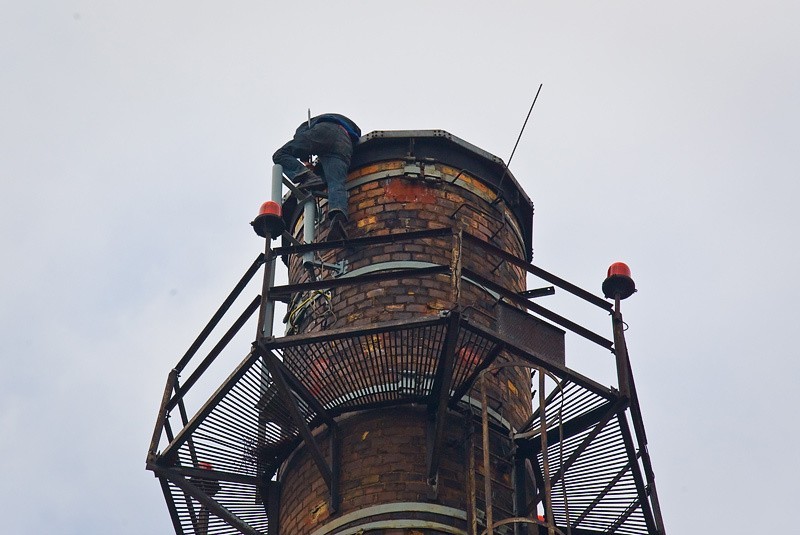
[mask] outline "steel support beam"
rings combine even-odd
[[[626,398],[630,398],[630,374],[628,354],[624,336],[624,323],[619,308],[619,298],[616,301],[617,306],[614,312],[612,312],[612,323],[614,342],[614,351],[618,380],[618,388],[622,396]]]
[[[619,372],[620,365],[626,374],[627,391],[630,398],[631,415],[635,436],[639,450],[638,454],[641,458],[645,478],[650,497],[649,501],[652,505],[652,510],[657,531],[661,535],[666,535],[655,483],[655,478],[647,445],[648,444],[631,365],[630,358],[624,335],[624,322],[619,307],[619,300],[616,300],[616,305],[613,324],[615,339],[615,345],[619,346],[617,359]],[[616,341],[619,336],[619,342]]]
[[[330,465],[331,475],[331,483],[329,488],[330,492],[330,507],[332,512],[336,513],[339,509],[341,501],[340,485],[341,471],[341,455],[342,441],[340,429],[334,422],[328,426],[330,434],[330,455],[331,461]]]
[[[342,287],[403,278],[419,278],[450,273],[450,266],[434,266],[425,268],[416,268],[366,274],[352,277],[345,277],[279,286],[275,286],[270,290],[276,300],[287,300],[292,294],[314,290]]]
[[[513,340],[491,329],[479,325],[466,318],[462,318],[462,327],[477,334],[495,343],[504,344],[504,350],[521,359],[533,367],[543,367],[563,379],[567,379],[581,387],[609,400],[615,400],[619,397],[616,391],[578,373],[573,370],[557,364],[540,359],[527,349],[520,346]]]
[[[527,485],[526,468],[527,452],[515,441],[514,455],[513,460],[514,464],[513,471],[514,492],[513,499],[513,514],[518,517],[526,516],[527,503],[526,490]],[[514,535],[525,535],[526,531],[521,526],[514,524]]]
[[[316,398],[295,376],[291,371],[286,368],[285,364],[271,352],[275,358],[273,360],[277,368],[283,375],[288,384],[316,413],[320,415],[325,422],[330,427],[335,427],[335,420]]]
[[[441,227],[443,228],[411,232],[402,232],[377,236],[358,238],[347,240],[347,244],[348,248],[358,248],[373,245],[392,243],[403,241],[414,241],[449,236],[452,232],[450,227]],[[326,242],[313,243],[293,246],[280,247],[273,249],[273,254],[279,256],[292,254],[299,255],[308,252],[322,251],[340,247],[340,245]]]
[[[457,308],[449,312],[449,320],[445,340],[438,360],[438,364],[429,400],[428,411],[431,418],[428,436],[428,475],[428,483],[435,486],[438,471],[444,434],[446,425],[446,415],[452,382],[455,347],[458,338],[460,322],[460,313]]]
[[[615,533],[619,528],[630,516],[639,506],[641,502],[641,497],[637,497],[625,510],[614,523],[609,526],[606,530],[607,533]],[[648,530],[650,527],[648,525]]]
[[[334,501],[338,499],[338,489],[334,489],[335,481],[331,467],[325,459],[299,408],[276,356],[259,344],[259,351],[285,406],[305,443],[307,448],[330,492],[330,507],[332,511],[338,510],[338,502]]]

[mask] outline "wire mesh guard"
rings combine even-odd
[[[448,403],[457,403],[477,377],[498,355],[525,360],[537,366],[546,366],[559,380],[558,387],[548,394],[546,408],[547,451],[552,485],[551,505],[556,525],[575,534],[604,533],[639,534],[656,533],[634,444],[627,424],[625,408],[613,390],[602,387],[562,367],[544,362],[495,332],[462,318],[454,325],[446,316],[423,320],[270,339],[250,353],[209,400],[174,437],[167,431],[168,446],[152,460],[151,467],[160,478],[177,533],[234,533],[269,534],[269,516],[276,513],[269,495],[270,481],[282,461],[303,440],[292,410],[312,429],[341,414],[356,410],[407,403],[434,403],[438,365],[445,361],[453,363]],[[517,433],[517,442],[527,442],[540,489],[544,461],[540,445],[541,422],[536,409],[528,425]],[[280,371],[288,380],[290,398],[282,395],[265,359],[281,362]],[[451,357],[443,359],[449,329],[458,329]]]
[[[515,435],[518,444],[524,442],[531,456],[539,490],[538,498],[542,498],[543,474],[546,461],[550,479],[550,504],[555,524],[564,533],[580,534],[611,533],[636,535],[658,533],[642,471],[627,420],[626,404],[611,391],[607,393],[590,390],[564,377],[560,377],[559,382],[547,395],[545,404],[546,456],[542,452],[542,425],[540,410],[536,410],[528,426]]]

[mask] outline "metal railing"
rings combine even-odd
[[[147,465],[161,480],[176,531],[181,534],[189,526],[196,534],[209,530],[201,525],[209,513],[243,533],[263,533],[269,522],[245,522],[210,494],[208,481],[223,481],[247,486],[255,501],[265,501],[270,485],[259,473],[258,462],[254,473],[239,473],[203,465],[205,451],[198,451],[194,433],[244,377],[252,375],[263,398],[267,382],[273,390],[284,380],[289,380],[280,387],[283,403],[294,406],[294,413],[286,415],[286,428],[295,427],[293,433],[281,438],[293,443],[310,440],[309,426],[324,423],[335,431],[334,415],[342,411],[361,409],[362,405],[352,402],[322,401],[282,363],[282,351],[293,345],[352,338],[367,329],[346,329],[280,338],[265,335],[266,308],[276,300],[289,300],[294,293],[338,288],[400,278],[449,277],[453,310],[465,309],[470,304],[461,302],[461,284],[465,279],[513,306],[527,310],[615,354],[621,404],[630,405],[634,434],[620,422],[621,433],[631,435],[627,453],[631,466],[642,464],[644,487],[640,490],[652,505],[653,533],[664,534],[647,443],[624,339],[618,301],[615,305],[456,227],[353,239],[339,242],[312,243],[273,248],[268,236],[264,253],[257,257],[168,376],[147,455]],[[401,269],[274,286],[275,258],[285,255],[301,255],[344,247],[354,250],[390,243],[432,240],[450,240],[450,264],[417,268]],[[434,376],[417,398],[437,407],[440,420],[448,406],[457,403],[478,377],[501,352],[525,353],[524,348],[515,348],[514,343],[471,324],[457,314],[450,317],[423,319],[426,324],[449,325],[451,329],[438,350],[444,363],[436,365]],[[463,253],[467,248],[514,266],[575,296],[612,316],[613,342],[516,292],[462,265]],[[185,398],[257,310],[259,314],[259,328],[250,353],[208,400],[190,417]],[[180,378],[197,359],[200,348],[204,346],[262,267],[264,279],[261,290],[234,319],[229,327],[181,383]],[[490,343],[482,355],[482,363],[467,369],[453,369],[453,354],[465,328],[477,332]],[[571,371],[547,364],[549,368],[589,392],[608,393],[606,389]],[[336,467],[323,464],[319,453],[318,464],[334,496],[336,483]],[[373,331],[402,330],[402,321],[393,325],[375,325]],[[181,429],[174,430],[169,417],[177,407]],[[158,448],[165,438],[167,446],[161,453]],[[184,506],[175,505],[182,495]],[[397,402],[389,397],[381,404]],[[233,502],[248,501],[242,495]],[[270,504],[262,503],[267,515]]]

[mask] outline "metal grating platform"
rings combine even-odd
[[[447,402],[452,402],[498,354],[547,368],[564,386],[549,393],[546,410],[551,474],[564,473],[553,478],[552,506],[557,525],[567,526],[567,510],[573,533],[656,534],[623,403],[614,392],[566,369],[554,367],[501,336],[462,318],[459,323],[456,348],[475,347],[470,359],[453,359],[453,380]],[[268,533],[265,483],[301,438],[287,406],[279,396],[274,379],[263,363],[262,352],[257,350],[248,355],[219,390],[156,458],[156,472],[169,482],[167,497],[184,533],[199,533],[201,512],[209,518],[207,534],[244,532],[175,485],[176,476],[202,493],[210,481],[218,481],[219,491],[207,496],[249,528],[247,533]],[[407,403],[431,403],[436,373],[448,328],[447,317],[400,324],[389,324],[365,330],[349,330],[271,339],[262,347],[283,361],[290,383],[303,386],[292,389],[293,400],[311,429],[326,421],[305,398],[310,393],[330,416],[363,409]],[[537,449],[541,422],[537,416],[517,436],[530,442],[540,474],[542,470],[541,448]],[[212,470],[202,470],[202,463],[210,463]],[[568,499],[562,498],[565,485]]]

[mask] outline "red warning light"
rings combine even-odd
[[[266,238],[268,234],[273,239],[279,236],[285,228],[285,224],[282,218],[282,208],[280,204],[274,201],[266,201],[261,205],[258,216],[251,223],[257,235]]]
[[[610,277],[616,275],[625,276],[629,278],[631,277],[631,271],[628,265],[622,262],[614,262],[608,269],[607,276]]]
[[[281,217],[282,214],[281,205],[274,201],[265,201],[261,206],[259,211],[259,215],[267,215]]]
[[[625,299],[629,297],[636,291],[635,284],[631,276],[631,271],[627,264],[620,262],[615,262],[608,268],[607,277],[603,283],[602,288],[605,297],[611,299]]]

